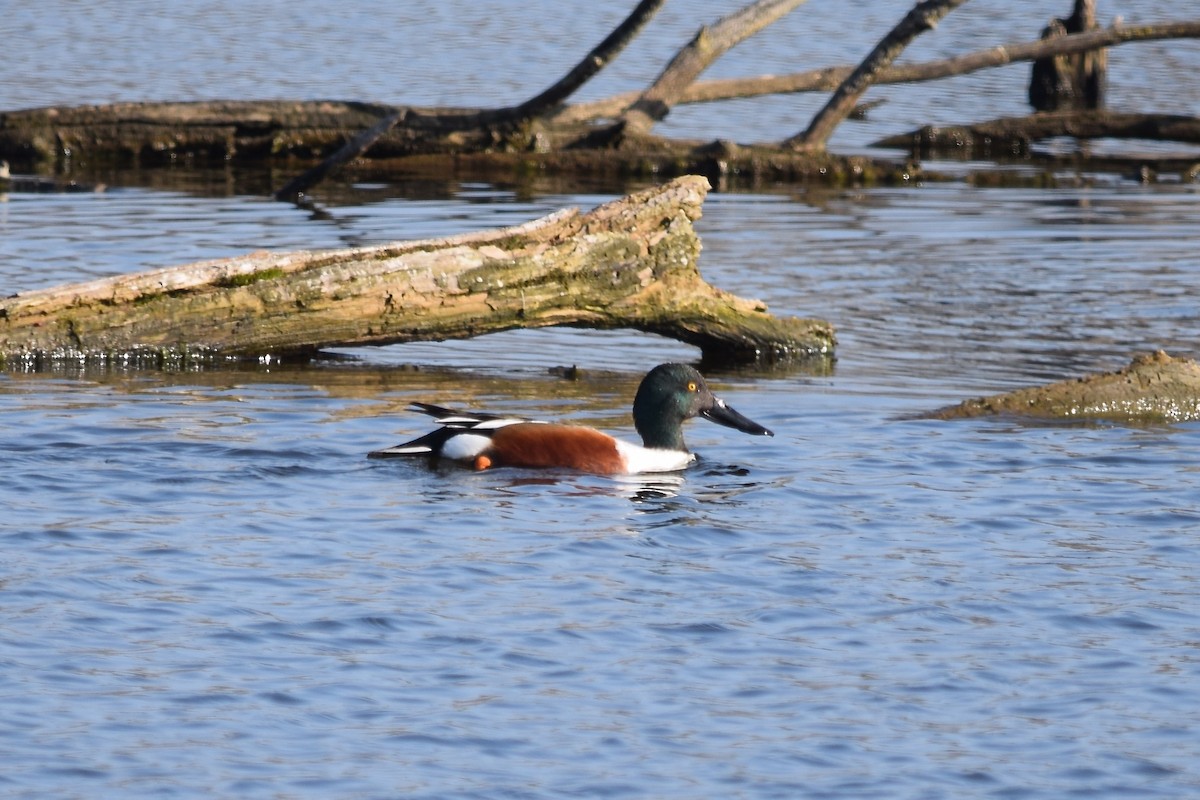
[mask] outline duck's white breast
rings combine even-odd
[[[617,449],[624,461],[628,473],[670,472],[684,469],[695,459],[695,455],[686,451],[652,448],[626,442],[618,439],[616,443]]]

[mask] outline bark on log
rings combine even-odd
[[[1079,139],[1102,138],[1120,138],[1162,140],[1200,144],[1200,118],[1176,115],[1115,113],[1104,111],[1065,111],[1041,113],[1020,117],[1002,118],[967,126],[926,127],[877,141],[872,145],[879,147],[904,147],[923,157],[934,153],[953,152],[973,157],[1026,154],[1033,142],[1059,136],[1067,136]]]
[[[1080,421],[1103,420],[1130,423],[1169,423],[1200,419],[1200,366],[1192,359],[1173,358],[1162,351],[1136,356],[1127,367],[1115,372],[1100,374],[968,401],[930,413],[927,418],[948,419],[997,415],[1011,415],[1037,418]]]
[[[453,237],[338,251],[255,254],[20,294],[0,300],[0,362],[42,363],[62,358],[112,360],[158,353],[206,358],[305,355],[323,347],[466,338],[507,329],[553,326],[636,329],[669,336],[699,346],[708,360],[722,362],[772,361],[833,354],[832,326],[820,320],[772,317],[761,302],[730,295],[703,282],[697,267],[700,244],[692,226],[709,187],[704,177],[689,176],[583,213],[569,209],[520,226]]]

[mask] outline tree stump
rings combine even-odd
[[[1032,67],[1028,102],[1038,111],[1093,110],[1103,107],[1106,84],[1107,53],[1103,48],[1079,53],[1056,55],[1035,60]],[[1095,0],[1075,0],[1073,14],[1067,18],[1056,18],[1042,31],[1041,38],[1045,40],[1057,39],[1076,33],[1083,33],[1100,29],[1096,21]]]

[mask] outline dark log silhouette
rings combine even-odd
[[[1060,54],[1035,60],[1032,67],[1028,101],[1038,111],[1097,109],[1103,107],[1107,64],[1106,50],[1097,49],[1071,54]],[[1069,17],[1055,19],[1042,31],[1042,39],[1060,39],[1069,35],[1097,30],[1095,0],[1075,0],[1073,13]]]
[[[823,153],[824,143],[870,83],[928,80],[1018,61],[1083,53],[1130,41],[1200,36],[1200,22],[1120,27],[994,48],[946,60],[902,67],[886,66],[907,38],[932,25],[934,9],[942,13],[963,0],[921,3],[858,69],[840,67],[781,77],[695,83],[696,76],[720,53],[796,6],[802,0],[760,0],[706,29],[673,60],[650,89],[595,104],[563,106],[561,102],[621,48],[659,4],[645,0],[615,32],[550,89],[518,106],[501,109],[437,109],[339,101],[142,103],[25,110],[0,114],[0,154],[21,171],[41,161],[65,166],[68,152],[72,170],[101,169],[109,165],[170,163],[178,159],[286,162],[289,171],[299,162],[330,158],[276,193],[283,199],[294,198],[350,159],[403,159],[410,169],[436,169],[442,174],[503,174],[539,172],[625,178],[703,173],[715,181],[749,184],[765,181],[813,180],[833,184],[903,181],[907,166],[892,159],[841,158]],[[649,127],[676,104],[759,94],[827,89],[834,84],[842,87],[804,133],[775,146],[669,140],[649,135]],[[619,122],[598,129],[591,125],[598,117]],[[1154,125],[1140,125],[1144,136],[1154,136]],[[932,144],[934,131],[919,134]],[[83,179],[107,181],[103,173]],[[1173,121],[1162,130],[1182,127]]]
[[[921,155],[944,152],[983,157],[1027,154],[1033,142],[1054,137],[1067,136],[1079,139],[1110,138],[1145,139],[1200,144],[1200,118],[1175,115],[1147,114],[1126,114],[1103,111],[1064,111],[1033,114],[1025,117],[1004,118],[963,126],[929,126],[878,141],[875,146],[907,148]]]
[[[119,360],[148,353],[189,354],[199,358],[305,355],[323,347],[466,338],[509,329],[554,326],[636,329],[672,337],[699,346],[709,362],[752,362],[832,355],[833,329],[823,321],[772,317],[761,302],[736,297],[704,283],[697,268],[700,246],[693,227],[709,186],[704,178],[692,176],[643,191],[583,214],[569,209],[517,227],[435,240],[399,243],[341,251],[255,254],[20,294],[0,300],[0,363],[70,360]]]

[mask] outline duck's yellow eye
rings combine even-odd
[[[697,391],[698,386],[696,382],[692,381],[688,383],[688,391],[693,392]]]

